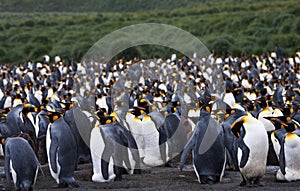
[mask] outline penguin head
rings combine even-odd
[[[61,102],[58,102],[63,105],[63,108],[61,108],[65,111],[69,110],[73,108],[73,103],[72,102],[65,101]]]
[[[202,100],[202,104],[205,108],[207,104],[208,106],[212,100],[212,96],[209,90],[206,89],[202,95],[200,97],[201,102]]]
[[[245,115],[246,116],[242,116],[235,120],[231,125],[231,130],[236,137],[240,137],[241,136],[241,132],[243,124],[246,123],[247,123],[247,122],[249,118],[249,116]]]
[[[113,112],[109,115],[112,117],[112,121],[115,122],[117,121],[118,117],[117,113],[115,112]]]
[[[138,117],[144,114],[145,114],[145,108],[139,107],[134,107],[132,108],[128,111],[136,117]]]
[[[298,130],[298,125],[292,122],[293,121],[287,121],[289,122],[285,123],[286,125],[285,126],[285,130],[286,128],[287,132],[292,132],[296,130],[297,128]]]
[[[262,97],[258,98],[256,101],[255,99],[255,103],[257,103],[261,108],[265,108],[269,105],[267,105],[267,101],[265,97]]]
[[[105,118],[104,119],[103,123],[106,124],[110,124],[116,122],[116,118],[112,116],[109,116]],[[101,122],[101,124],[102,124],[102,123]]]
[[[224,120],[226,120],[229,116],[234,114],[235,112],[236,114],[237,109],[231,108],[230,107],[226,109],[226,113],[224,117]]]
[[[149,113],[150,112],[150,108],[151,104],[149,102],[146,98],[143,98],[139,99],[138,103],[138,107],[144,111],[144,112]]]
[[[48,111],[44,114],[43,114],[45,117],[49,119],[50,123],[52,123],[57,120],[64,115],[63,114],[63,113],[59,111]]]
[[[284,116],[288,116],[287,117],[294,113],[294,109],[291,107],[284,107],[286,108],[282,108],[281,110]]]
[[[7,107],[7,108],[0,110],[0,114],[1,118],[4,117],[5,118],[7,116],[8,112],[12,110],[12,107]],[[1,119],[1,121],[2,121],[2,120]]]
[[[39,112],[38,109],[39,108],[37,108],[32,105],[28,103],[24,103],[26,104],[23,104],[23,108],[22,112],[26,115],[30,112]]]
[[[115,112],[114,112],[109,116],[107,113],[105,108],[100,108],[100,110],[96,111],[95,114],[96,114],[95,117],[97,118],[101,125],[103,125],[113,123],[117,121],[116,116],[117,116]]]

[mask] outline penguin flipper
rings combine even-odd
[[[243,168],[246,164],[248,160],[249,156],[250,150],[243,140],[243,138],[245,134],[243,127],[242,129],[241,127],[240,134],[241,132],[240,137],[237,142],[238,142],[238,146],[242,151],[242,155],[240,163],[240,168]]]
[[[184,149],[181,156],[180,165],[180,170],[182,171],[185,161],[191,149],[192,150],[194,148],[196,140],[195,133],[194,133],[192,137],[191,137],[189,141],[184,148]]]
[[[4,166],[6,178],[6,181],[7,187],[10,187],[12,180],[11,181],[10,168],[10,163],[9,165],[10,161],[10,155],[8,147],[5,147],[5,162]]]
[[[285,129],[282,129],[275,131],[275,137],[279,140],[280,148],[279,157],[279,161],[280,169],[283,175],[285,175],[286,174],[285,169],[285,157],[284,148],[285,138],[287,134],[286,130]]]
[[[283,175],[284,175],[286,174],[285,169],[285,160],[284,145],[284,138],[280,144],[282,146],[280,147],[279,160],[280,169]]]
[[[57,174],[57,162],[56,164],[57,157],[57,153],[58,145],[56,140],[54,138],[51,142],[50,149],[50,153],[49,153],[51,168],[55,174],[56,172]]]

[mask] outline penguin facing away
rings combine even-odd
[[[186,132],[185,128],[181,122],[181,119],[178,113],[174,113],[170,112],[165,118],[164,123],[160,126],[158,130],[159,132],[159,141],[161,156],[164,163],[166,163],[166,166],[173,167],[174,167],[174,165],[172,161],[172,159],[180,153],[184,147],[187,142],[186,133]],[[173,109],[177,110],[176,109],[175,106]]]
[[[192,150],[193,158],[193,164],[195,172],[198,178],[199,183],[208,184],[213,184],[219,182],[222,178],[224,173],[226,161],[226,157],[223,133],[222,129],[218,122],[211,117],[211,105],[206,105],[201,111],[200,115],[200,119],[197,124],[194,132],[188,143],[186,145],[183,151],[180,162],[180,169],[182,170],[185,161],[187,157],[190,150]]]
[[[23,191],[31,190],[34,185],[36,181],[37,176],[39,167],[39,163],[37,158],[32,148],[29,144],[24,138],[19,137],[7,138],[5,141],[5,170],[6,180],[9,188],[12,180],[16,189],[25,190]]]
[[[79,187],[74,178],[74,171],[76,167],[77,159],[77,149],[75,139],[68,125],[63,118],[61,113],[57,112],[48,112],[48,116],[50,121],[46,135],[46,147],[48,159],[49,167],[52,176],[56,181],[59,187],[67,187],[70,185],[73,187]]]

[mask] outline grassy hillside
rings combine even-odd
[[[267,1],[259,1],[251,3],[247,1],[233,1],[227,0],[222,3],[213,3],[215,2],[195,4],[191,7],[168,10],[127,13],[25,13],[0,13],[0,62],[7,62],[18,63],[31,58],[39,58],[44,54],[54,55],[59,54],[64,57],[68,57],[72,56],[76,59],[80,59],[90,46],[106,34],[122,27],[134,24],[149,22],[163,23],[177,26],[192,33],[205,43],[208,48],[217,50],[218,54],[225,54],[227,50],[236,55],[266,52],[273,49],[277,43],[282,47],[286,53],[290,54],[298,48],[300,48],[300,7],[297,1],[291,0],[284,1],[276,0],[271,2]],[[140,56],[168,56],[170,50],[155,46],[144,46],[136,48],[134,51],[127,51],[127,55],[136,54]]]
[[[200,3],[208,1],[206,0],[83,0],[85,1],[79,0],[0,0],[0,11],[19,12],[62,12],[60,11],[69,12],[125,12],[131,12],[149,10],[170,10],[175,8],[184,7],[188,6],[194,3]]]

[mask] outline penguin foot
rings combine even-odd
[[[173,161],[168,161],[165,165],[165,167],[176,168],[176,167]]]
[[[1,185],[1,189],[4,190],[12,190],[13,187],[12,184],[6,184],[2,187]]]
[[[133,175],[134,174],[142,174],[142,170],[140,169],[134,169]]]
[[[207,180],[206,184],[212,185],[215,184],[212,180]]]
[[[59,183],[57,186],[57,188],[67,188],[68,186],[68,184],[64,182],[63,183]]]
[[[241,187],[248,185],[247,184],[246,180],[242,180],[242,182],[240,184]]]
[[[264,186],[260,183],[260,179],[259,181],[258,179],[254,181],[254,185],[258,187],[262,187]]]
[[[70,186],[75,188],[79,188],[81,186],[76,182],[75,181],[68,184],[70,185]]]
[[[113,180],[116,181],[121,181],[122,180],[122,176],[120,175],[116,175],[115,179]]]
[[[218,182],[219,178],[220,180],[219,176],[213,176],[209,175],[211,176],[204,175],[200,175],[200,180],[202,184],[207,184],[212,185]]]

